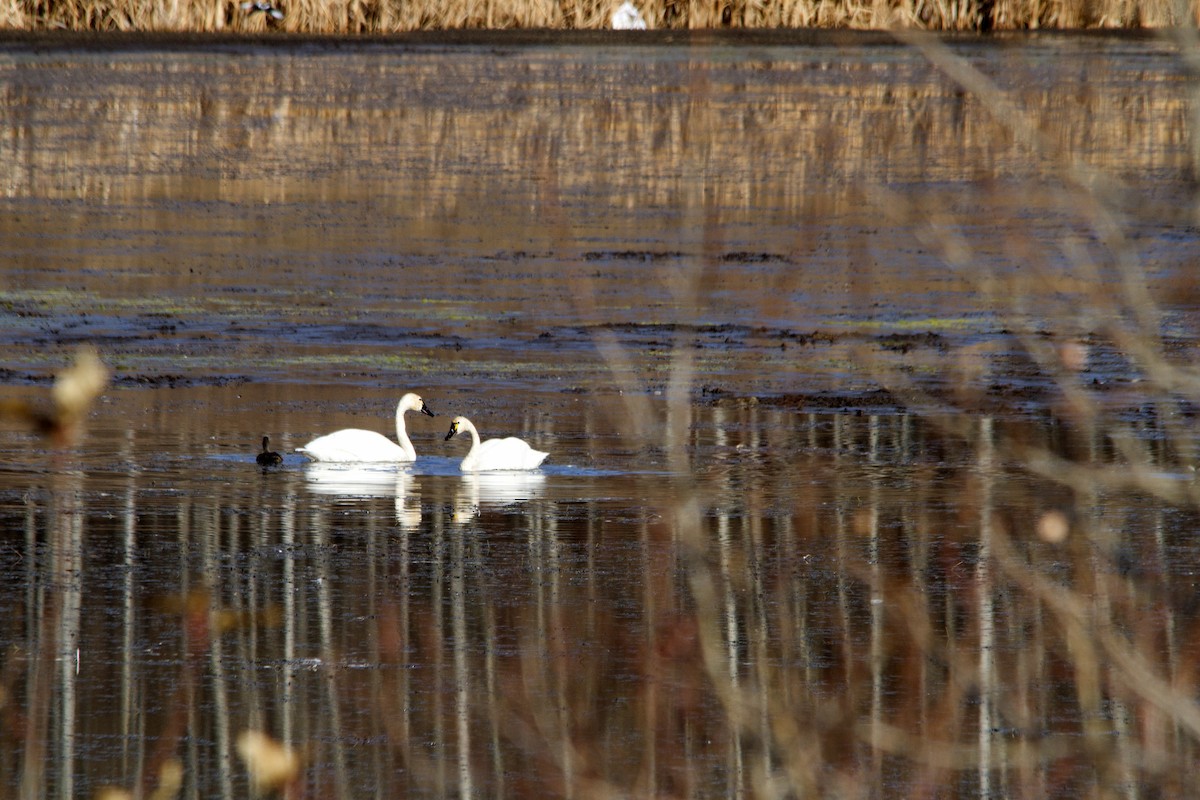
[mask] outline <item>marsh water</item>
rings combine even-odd
[[[51,383],[81,345],[94,346],[113,374],[76,440],[55,441],[11,418],[0,422],[0,639],[0,784],[6,797],[91,797],[110,786],[135,796],[245,797],[259,788],[295,797],[770,796],[1164,796],[1189,787],[1196,763],[1196,527],[1188,492],[1195,463],[1186,428],[1196,400],[1143,389],[1156,374],[1112,325],[1149,316],[1176,366],[1194,361],[1197,308],[1188,72],[1175,42],[1161,37],[1055,36],[947,40],[949,55],[870,35],[474,35],[467,40],[12,39],[0,43],[0,370],[5,398],[46,406]],[[403,392],[419,390],[438,417],[407,416],[418,460],[402,466],[316,465],[295,451],[315,436],[349,426],[389,433]],[[536,472],[463,475],[464,442],[443,437],[454,414],[469,415],[485,436],[518,435],[551,455]],[[1110,469],[1150,472],[1160,484],[1080,483]],[[246,732],[264,733],[283,755],[274,779]],[[264,434],[284,463],[264,469],[254,461]]]

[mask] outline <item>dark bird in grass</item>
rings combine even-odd
[[[256,460],[259,465],[266,466],[272,466],[282,464],[283,460],[282,456],[278,453],[269,450],[269,436],[263,436],[262,443],[262,451],[257,455]]]
[[[280,20],[284,18],[284,12],[277,8],[268,0],[247,0],[240,4],[241,9],[248,12],[252,15],[259,12],[276,20]]]

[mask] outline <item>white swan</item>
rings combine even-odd
[[[638,9],[631,1],[627,0],[612,14],[610,22],[612,30],[645,30],[647,26],[645,21]]]
[[[316,461],[355,462],[409,462],[417,460],[415,450],[406,432],[404,417],[406,411],[419,411],[432,417],[434,413],[428,408],[420,396],[414,393],[407,393],[401,398],[396,411],[396,434],[399,444],[393,442],[384,435],[371,431],[359,429],[343,429],[313,440],[298,450]]]
[[[472,439],[471,449],[461,463],[461,469],[465,472],[504,470],[529,470],[537,468],[549,454],[535,450],[527,443],[517,438],[492,439],[481,442],[477,429],[467,418],[460,416],[453,419],[445,441],[464,431],[468,431]]]

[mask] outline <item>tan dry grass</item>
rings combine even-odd
[[[0,29],[37,30],[59,29],[105,31],[259,31],[268,28],[301,33],[334,34],[382,34],[422,30],[491,29],[605,29],[618,0],[448,0],[444,2],[415,3],[398,0],[280,0],[278,6],[287,14],[282,21],[267,20],[262,14],[248,14],[233,0],[210,4],[172,0],[0,0]],[[834,28],[879,29],[898,25],[945,31],[1152,27],[1171,26],[1188,12],[1196,17],[1196,4],[1174,4],[1166,0],[841,0],[832,3],[819,0],[698,0],[686,3],[646,0],[639,5],[650,29],[781,28]]]

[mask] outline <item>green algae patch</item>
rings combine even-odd
[[[965,332],[981,328],[982,322],[979,317],[948,317],[925,316],[919,317],[876,319],[858,318],[834,320],[830,323],[839,327],[868,332],[885,331],[912,332],[920,331],[943,332]]]

